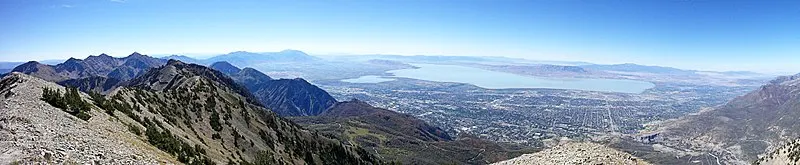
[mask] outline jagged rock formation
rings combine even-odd
[[[173,90],[180,87],[186,83],[192,83],[196,82],[196,78],[202,77],[214,82],[220,83],[220,85],[230,88],[236,93],[242,96],[246,97],[246,101],[256,105],[260,105],[256,98],[244,87],[237,83],[232,79],[221,72],[207,67],[195,64],[187,64],[177,60],[169,60],[165,66],[154,68],[136,78],[123,83],[123,86],[134,87],[142,89],[146,89],[156,91],[164,91]]]
[[[789,140],[800,137],[800,124],[800,110],[800,75],[780,77],[754,91],[743,96],[738,97],[730,101],[725,105],[694,115],[690,115],[668,124],[663,131],[666,141],[674,146],[690,146],[690,148],[714,152],[722,162],[747,164],[756,160],[759,154],[763,154],[775,148]]]
[[[123,81],[131,79],[141,73],[146,71],[151,68],[163,65],[167,61],[154,58],[134,52],[129,56],[122,58],[115,58],[105,54],[94,56],[90,56],[83,60],[71,58],[63,63],[54,66],[42,64],[33,61],[20,65],[11,71],[20,72],[38,77],[51,82],[58,82],[70,79],[93,77],[97,76],[111,78]]]
[[[202,66],[170,60],[167,65],[153,69],[127,82],[125,86],[112,90],[108,96],[92,95],[91,100],[96,105],[90,113],[88,124],[38,100],[41,95],[42,85],[45,81],[18,73],[11,73],[12,77],[24,77],[39,83],[31,85],[19,85],[16,79],[4,80],[0,88],[5,98],[14,98],[20,94],[26,98],[7,99],[3,102],[0,114],[0,137],[3,155],[0,161],[8,163],[19,161],[25,162],[86,163],[115,164],[195,163],[204,164],[243,163],[272,164],[376,164],[381,163],[365,150],[320,136],[299,126],[248,100],[249,93],[220,72]],[[14,90],[23,86],[24,91]],[[52,83],[48,87],[59,87]]]
[[[273,80],[268,76],[252,68],[239,69],[232,65],[226,62],[218,62],[211,65],[214,69],[227,71],[230,76],[239,83],[245,86],[264,105],[282,116],[312,116],[320,114],[337,102],[336,100],[325,91],[308,82],[303,79],[298,78],[294,79],[283,79]]]
[[[492,164],[495,165],[551,165],[574,164],[614,164],[637,165],[645,165],[650,163],[623,152],[618,151],[606,146],[589,142],[567,142],[545,150],[531,154],[526,154],[516,158]]]
[[[177,141],[196,148],[201,148],[206,152],[195,157],[181,158],[182,150],[177,151],[180,160],[192,161],[208,159],[218,163],[237,162],[257,162],[271,164],[365,164],[379,163],[376,159],[362,149],[345,145],[337,141],[322,137],[274,114],[273,112],[249,101],[250,94],[232,80],[218,71],[195,64],[187,64],[171,59],[165,66],[153,69],[128,82],[125,87],[110,93],[112,99],[132,105],[122,107],[135,107],[130,116],[140,116],[139,124],[147,130],[157,132],[151,134],[167,134],[179,137]]]
[[[106,114],[99,107],[93,107],[90,113],[93,117],[87,121],[79,119],[41,100],[43,87],[64,91],[64,88],[54,83],[46,81],[20,73],[11,73],[0,80],[0,96],[2,100],[0,104],[0,154],[0,164],[10,164],[14,162],[25,164],[36,162],[51,164],[139,164],[178,163],[174,158],[152,146],[146,145],[146,139],[128,131],[125,123]]]
[[[499,144],[472,137],[465,137],[455,140],[442,129],[430,125],[421,120],[411,116],[384,109],[373,107],[363,101],[354,100],[338,103],[327,111],[317,116],[299,117],[290,118],[300,124],[321,132],[321,133],[362,147],[375,154],[384,160],[400,162],[407,164],[447,164],[451,163],[462,164],[485,164],[514,157],[528,151],[524,151],[518,146]]]

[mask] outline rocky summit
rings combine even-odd
[[[575,164],[609,164],[632,165],[649,165],[650,163],[626,153],[612,149],[612,148],[598,144],[589,142],[564,142],[554,147],[531,154],[526,154],[516,158],[492,164],[493,165],[552,165]]]
[[[168,164],[179,163],[175,158],[153,146],[147,144],[146,138],[129,131],[125,123],[105,113],[99,107],[93,107],[89,114],[93,117],[87,121],[82,120],[52,106],[40,99],[42,95],[42,88],[45,87],[63,91],[64,87],[54,83],[20,73],[12,73],[0,79],[0,94],[2,98],[0,105],[0,153],[4,153],[0,159],[0,164],[27,163],[37,162],[49,164],[157,164],[164,163]],[[90,96],[83,94],[85,100]]]

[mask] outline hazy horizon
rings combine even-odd
[[[235,2],[219,1],[188,2],[184,1],[115,0],[105,1],[30,1],[12,0],[0,2],[0,21],[6,23],[0,30],[4,32],[0,44],[0,61],[21,61],[78,58],[105,53],[116,56],[125,56],[135,51],[145,54],[222,54],[235,51],[266,52],[295,49],[315,55],[338,54],[445,55],[450,56],[495,56],[553,61],[576,61],[603,64],[629,63],[697,70],[718,71],[752,71],[766,73],[800,73],[800,66],[794,65],[792,61],[800,61],[795,43],[800,43],[800,11],[795,8],[800,2],[726,1],[599,1],[575,3],[558,1],[511,1],[499,2],[477,1],[352,1],[239,1]]]

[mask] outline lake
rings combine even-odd
[[[485,70],[477,68],[453,65],[421,64],[411,64],[418,67],[417,69],[405,69],[386,71],[396,77],[400,77],[431,81],[466,83],[489,89],[529,88],[573,89],[580,90],[631,93],[639,93],[655,86],[653,83],[643,81],[610,79],[590,79],[568,78],[545,78],[541,77],[525,76],[509,73]],[[359,83],[376,83],[394,80],[390,77],[372,76],[365,76],[354,79],[347,79],[341,81]]]

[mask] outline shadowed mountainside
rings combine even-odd
[[[406,164],[447,164],[451,163],[462,164],[486,164],[512,158],[521,154],[533,152],[533,150],[510,144],[500,144],[480,139],[476,137],[469,137],[465,136],[455,139],[439,128],[430,125],[421,120],[411,116],[384,109],[373,107],[363,101],[353,100],[338,103],[325,112],[318,116],[294,117],[290,119],[311,129],[319,131],[321,134],[354,144],[366,149],[384,160],[402,162]]]
[[[226,62],[217,62],[211,65],[214,69],[227,71],[228,75],[232,77],[237,82],[243,85],[259,99],[265,106],[270,108],[282,116],[310,116],[319,115],[334,104],[337,101],[325,91],[312,84],[300,78],[292,79],[279,79],[275,80],[264,74],[252,68],[239,69],[232,65]]]

